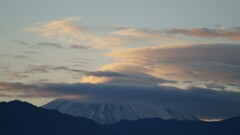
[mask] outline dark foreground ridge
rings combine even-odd
[[[54,110],[48,110],[38,107],[32,105],[26,102],[16,101],[9,102],[0,102],[0,134],[3,135],[240,135],[240,117],[236,117],[222,121],[216,122],[190,121],[164,120],[158,118],[146,119],[142,119],[133,121],[129,121],[125,120],[114,124],[108,125],[102,125],[88,119],[79,117],[75,117],[65,114],[59,112]]]

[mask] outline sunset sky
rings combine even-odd
[[[12,0],[0,0],[0,101],[8,101],[16,99],[27,101],[39,106],[57,98],[70,98],[90,101],[109,102],[140,102],[182,109],[191,112],[202,119],[220,119],[240,115],[240,0],[234,0],[105,0],[43,0],[39,1],[27,0],[16,1]]]

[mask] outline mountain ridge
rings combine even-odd
[[[10,102],[0,102],[0,134],[3,135],[64,135],[68,134],[75,135],[160,135],[202,135],[240,135],[240,129],[239,127],[240,123],[240,117],[235,117],[217,122],[191,121],[168,120],[164,120],[159,118],[152,118],[135,120],[133,121],[125,120],[112,124],[105,125],[96,123],[93,121],[86,118],[76,117],[61,113],[57,111],[53,110],[48,110],[43,108],[37,107],[26,102],[14,101]]]
[[[93,102],[84,102],[76,100],[58,99],[55,100],[50,102],[42,106],[43,108],[50,109],[55,109],[63,113],[69,114],[75,116],[85,117],[93,120],[98,123],[107,124],[112,124],[118,122],[122,120],[134,120],[146,118],[160,118],[164,119],[191,120],[197,120],[197,118],[192,115],[188,113],[178,111],[167,108],[164,108],[160,106],[152,106],[144,104],[134,103],[123,103]]]
[[[63,114],[56,110],[47,110],[43,108],[37,107],[29,103],[15,100],[10,102],[4,102],[0,103],[0,134],[5,135],[13,135],[17,134],[28,135],[53,135],[80,134],[93,135],[97,133],[101,134],[112,135],[106,131],[103,132],[103,129],[100,124],[95,123],[94,121],[83,117],[76,117],[69,115]]]

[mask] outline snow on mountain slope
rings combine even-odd
[[[129,120],[135,120],[143,118],[158,118],[167,119],[188,120],[197,120],[193,115],[186,113],[168,109],[159,107],[155,107],[147,105],[136,104],[112,103],[92,103],[84,102],[73,100],[59,99],[57,99],[41,107],[48,109],[55,109],[63,113],[69,114],[75,116],[79,116],[88,118],[94,120],[99,123],[108,124],[114,123],[124,119]]]

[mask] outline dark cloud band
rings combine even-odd
[[[19,93],[19,97],[56,97],[68,96],[70,97],[74,96],[85,97],[84,100],[88,101],[109,102],[139,102],[148,103],[154,105],[159,105],[177,109],[185,110],[194,114],[199,117],[204,118],[225,118],[234,116],[240,114],[240,93],[236,92],[224,91],[217,91],[209,89],[197,88],[191,88],[184,90],[172,87],[152,86],[129,85],[109,84],[83,84],[85,83],[67,84],[54,83],[38,84],[7,83],[2,82],[0,85],[0,90],[6,93]]]

